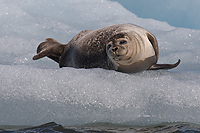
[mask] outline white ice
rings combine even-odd
[[[145,19],[139,18],[122,7],[119,3],[106,0],[56,0],[27,0],[0,0],[0,75],[0,125],[37,125],[52,121],[56,122],[63,125],[79,125],[87,123],[100,122],[106,122],[123,124],[144,125],[156,124],[164,122],[186,122],[199,123],[200,117],[200,56],[199,52],[200,48],[200,31],[173,27],[164,22],[157,21],[152,19]],[[66,43],[81,30],[88,29],[96,29],[116,23],[131,23],[136,24],[145,28],[151,32],[158,38],[160,53],[159,63],[174,63],[180,58],[182,61],[179,67],[168,71],[146,71],[134,74],[126,74],[114,71],[99,69],[91,69],[59,68],[58,64],[47,58],[36,61],[32,61],[32,56],[36,54],[36,49],[39,43],[43,41],[48,37],[52,37],[62,43]]]

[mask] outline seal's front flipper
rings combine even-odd
[[[174,64],[155,64],[151,66],[148,70],[153,70],[166,69],[172,69],[176,67],[180,64],[181,60],[180,59]]]
[[[59,58],[62,54],[64,50],[65,46],[66,45],[61,44],[55,40],[51,38],[47,38],[45,41],[45,42],[40,43],[40,44],[37,49],[37,56],[36,54],[33,58],[33,60],[37,60],[46,56],[50,58],[58,63],[59,63]]]

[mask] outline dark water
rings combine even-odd
[[[50,122],[42,125],[33,127],[24,126],[0,126],[0,132],[3,133],[41,133],[39,132],[46,133],[125,133],[123,132],[130,133],[128,132],[137,133],[150,133],[154,132],[159,133],[200,133],[200,125],[188,123],[166,123],[157,125],[149,126],[141,126],[121,125],[106,123],[97,123],[84,125],[80,126],[72,127],[65,127],[54,122]]]

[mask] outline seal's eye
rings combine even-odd
[[[120,45],[125,44],[128,42],[124,40],[123,40],[119,42]]]
[[[108,44],[107,47],[107,49],[110,49],[111,45],[112,44]]]

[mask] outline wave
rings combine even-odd
[[[195,132],[200,132],[200,125],[189,123],[165,123],[157,125],[149,126],[137,126],[123,125],[108,123],[96,123],[88,124],[80,126],[74,127],[65,127],[61,125],[54,122],[50,122],[39,126],[25,128],[23,129],[15,129],[18,127],[14,126],[15,127],[9,126],[10,129],[9,130],[5,129],[0,129],[0,132],[11,133],[23,133],[36,132],[40,132],[63,133],[87,133],[91,132],[100,133],[104,133],[119,132],[117,133],[124,132],[136,132],[134,133],[141,132],[155,132],[164,133],[166,132],[175,133],[179,132],[184,133],[192,132],[191,133]],[[13,130],[12,128],[14,128],[14,132]]]

